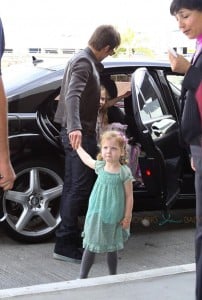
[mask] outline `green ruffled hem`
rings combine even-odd
[[[102,253],[118,251],[123,249],[124,247],[124,243],[129,239],[130,235],[130,234],[129,230],[124,230],[123,233],[123,241],[120,241],[120,242],[110,246],[108,245],[102,245],[94,244],[89,241],[86,241],[85,238],[85,232],[82,232],[81,236],[83,237],[83,248],[87,249],[92,252],[97,253]]]
[[[118,251],[124,248],[124,245],[122,244],[117,245],[113,247],[114,246],[110,247],[100,247],[96,245],[90,245],[84,242],[83,245],[84,248],[87,249],[92,252],[96,253],[100,253],[113,252]]]

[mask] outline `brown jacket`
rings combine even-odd
[[[103,70],[103,65],[96,59],[91,49],[87,47],[86,49],[82,50],[70,59],[65,70],[60,93],[60,98],[55,116],[55,122],[60,123],[62,127],[66,127],[68,133],[75,130],[81,130],[84,135],[91,135],[95,133],[96,124],[100,98],[100,84],[99,71]]]

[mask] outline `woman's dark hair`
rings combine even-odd
[[[116,86],[115,82],[111,79],[107,77],[101,77],[101,85],[104,86],[108,93],[111,99],[116,98],[118,94],[117,86]]]
[[[97,28],[92,35],[88,42],[89,46],[91,46],[97,50],[98,51],[109,45],[111,50],[116,48],[120,45],[121,41],[120,34],[112,25],[102,25],[98,27]]]
[[[106,122],[110,124],[110,123],[117,122],[123,124],[125,124],[125,118],[124,114],[120,108],[116,106],[110,106],[107,110],[107,115]],[[101,76],[100,82],[102,87],[103,86],[106,89],[111,99],[113,99],[117,97],[118,95],[118,90],[115,82],[110,77],[106,76]]]
[[[179,10],[183,8],[191,10],[195,10],[202,11],[202,1],[200,0],[173,0],[170,6],[170,14],[172,15],[176,15],[179,11]]]

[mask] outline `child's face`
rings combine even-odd
[[[109,138],[111,139],[106,139],[102,142],[101,149],[101,153],[103,160],[107,161],[105,162],[116,163],[120,161],[120,158],[123,153],[123,152],[119,144],[116,139],[117,138]]]
[[[106,101],[108,101],[110,99],[109,95],[107,91],[104,87],[101,87],[100,102],[100,108],[101,108],[105,105]]]

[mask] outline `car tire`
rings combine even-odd
[[[27,242],[36,243],[44,241],[52,237],[61,220],[59,212],[60,197],[62,192],[63,180],[63,170],[62,163],[59,162],[59,159],[55,161],[52,157],[48,159],[43,157],[36,159],[27,159],[22,162],[13,165],[16,173],[16,178],[13,189],[4,193],[2,200],[0,204],[0,208],[7,216],[6,220],[2,223],[8,234],[14,239],[23,242]]]

